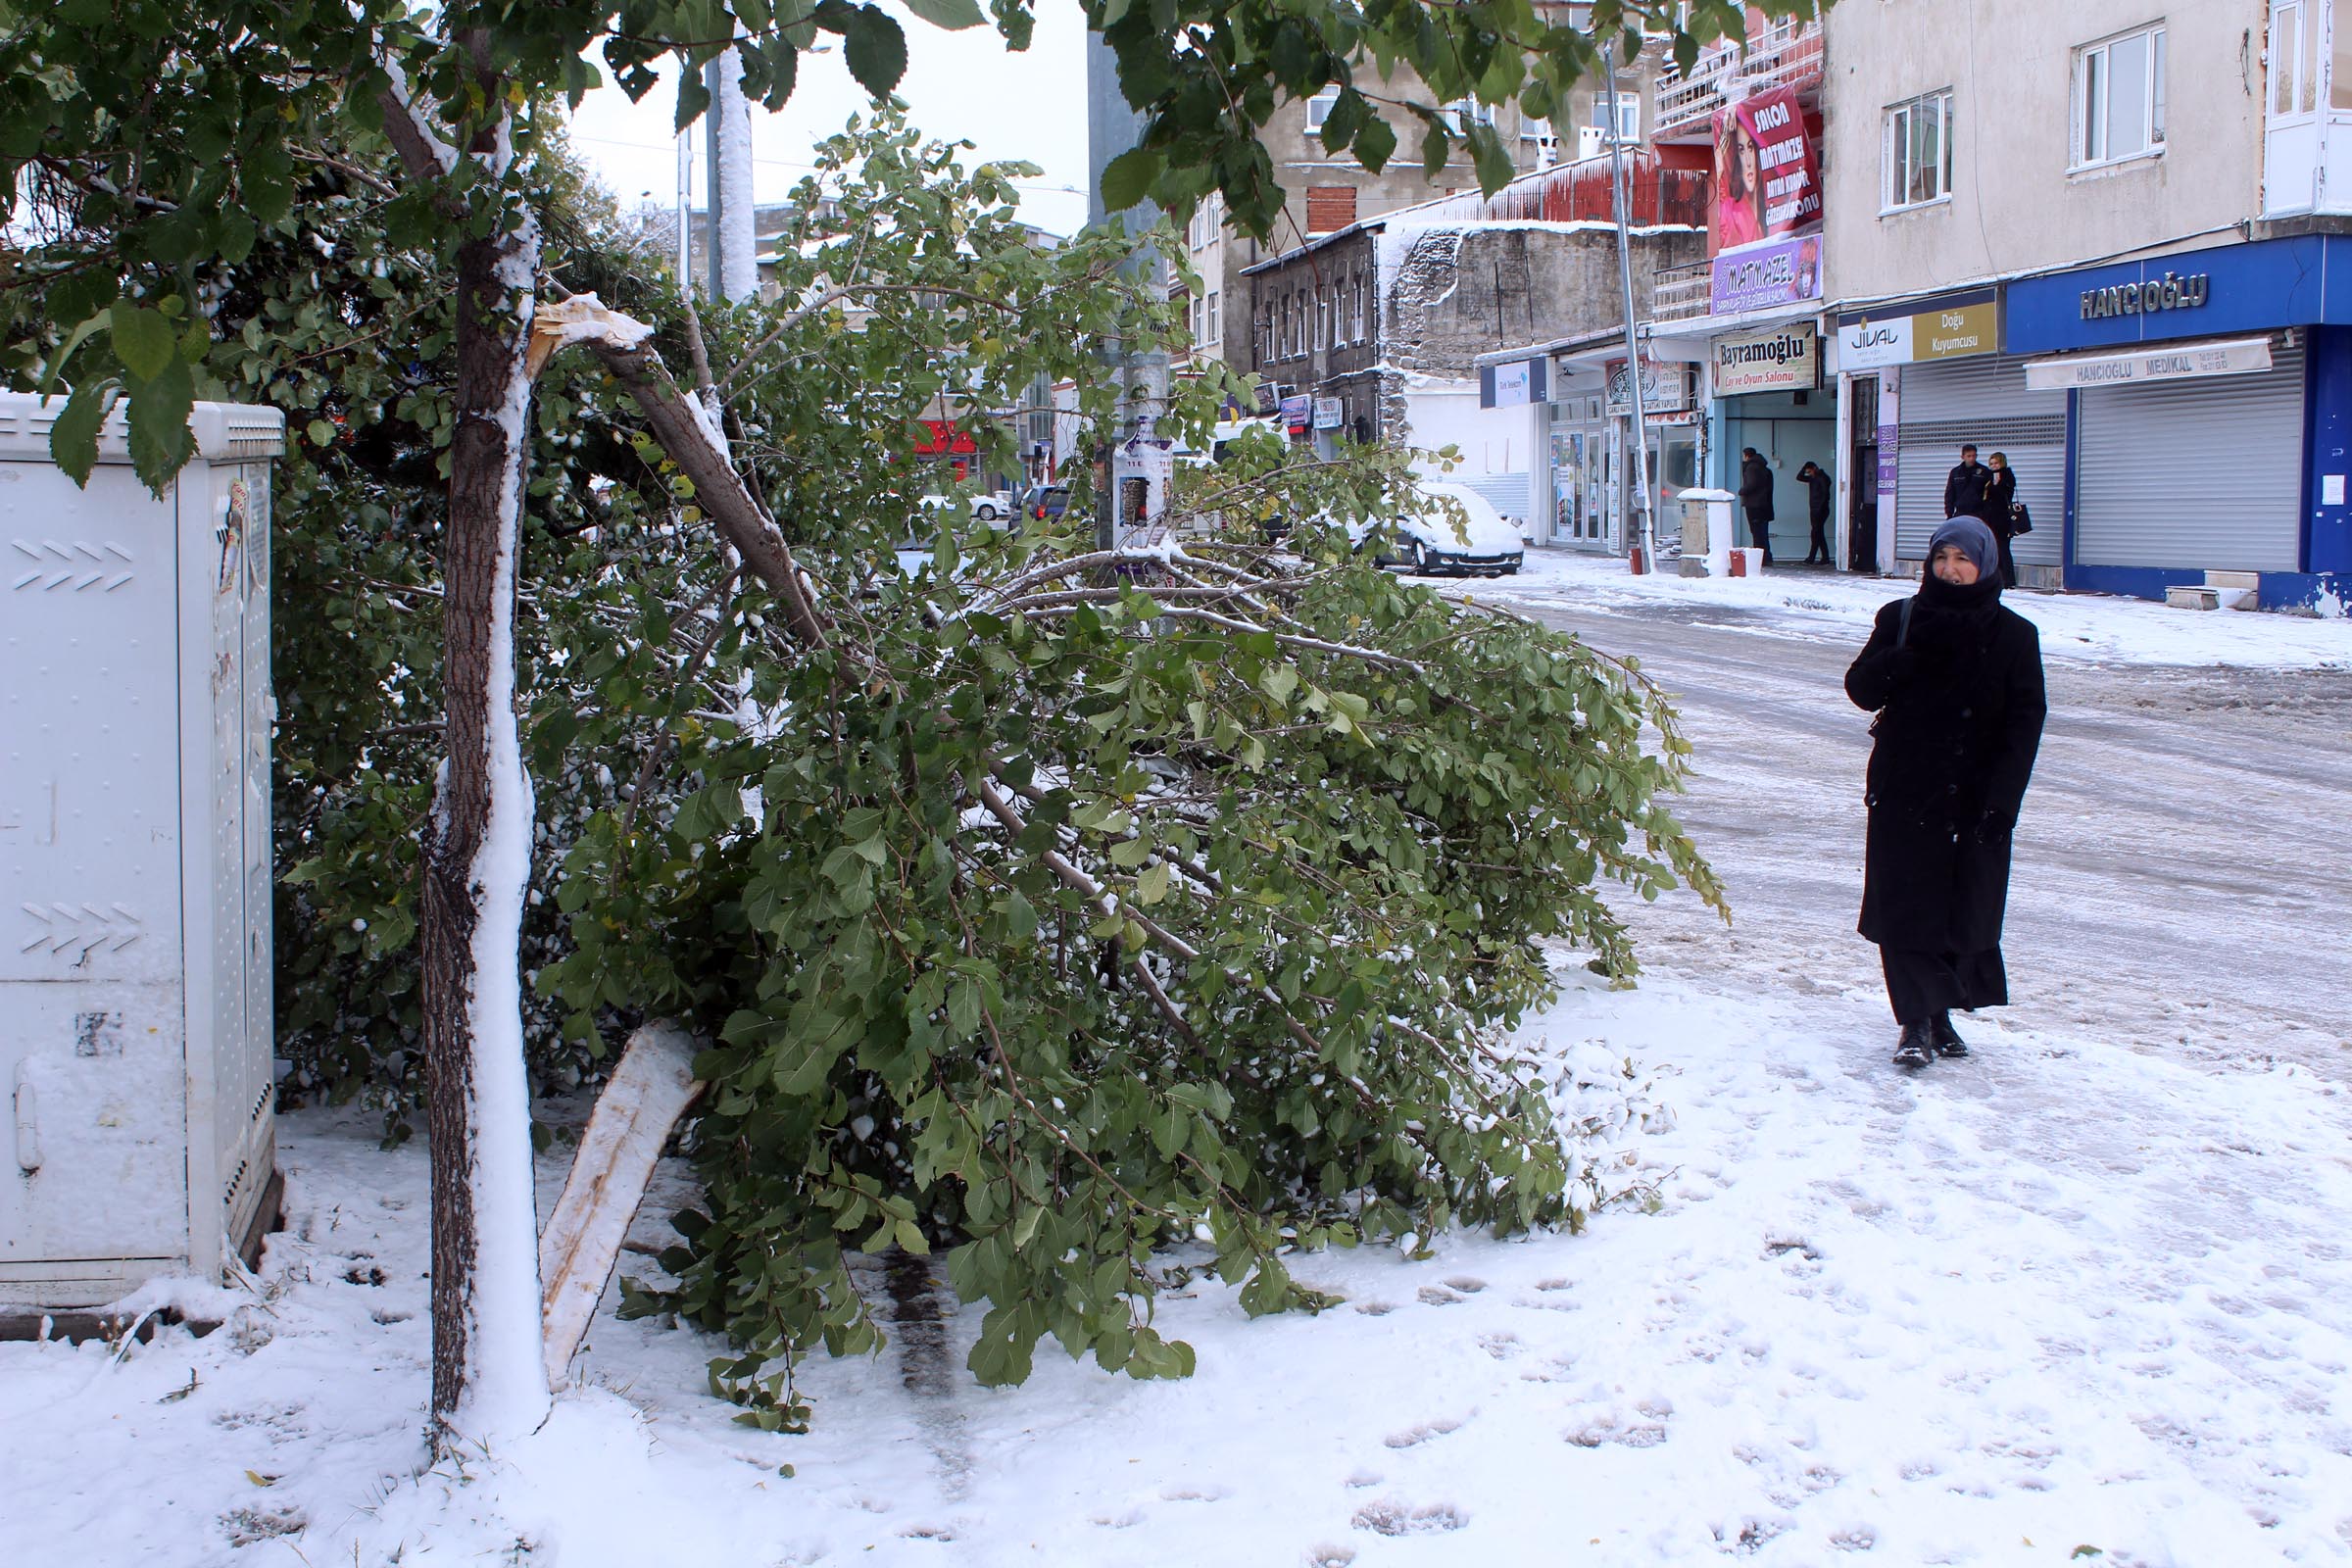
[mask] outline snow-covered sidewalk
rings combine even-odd
[[[1046,1353],[1026,1388],[983,1391],[959,1367],[977,1313],[948,1306],[943,1334],[918,1306],[881,1358],[812,1366],[816,1431],[797,1440],[745,1430],[702,1387],[710,1339],[601,1315],[578,1389],[529,1444],[415,1477],[427,1378],[423,1152],[379,1151],[363,1121],[303,1112],[283,1123],[293,1229],[271,1243],[259,1298],[204,1341],[172,1329],[142,1348],[0,1345],[0,1560],[19,1564],[645,1563],[1563,1564],[1826,1563],[1850,1552],[1892,1564],[2098,1561],[2146,1567],[2352,1562],[2352,1110],[2343,1092],[2295,1067],[2185,1065],[2078,1035],[1978,1023],[1979,1056],[1905,1080],[1886,1065],[1883,1001],[1870,989],[1736,999],[1665,977],[1615,992],[1583,976],[1532,1030],[1570,1052],[1598,1042],[1653,1070],[1680,1125],[1624,1151],[1658,1181],[1658,1210],[1604,1212],[1582,1237],[1445,1238],[1426,1261],[1376,1250],[1301,1259],[1300,1277],[1346,1298],[1325,1316],[1250,1320],[1212,1280],[1165,1301],[1161,1325],[1200,1351],[1193,1381],[1138,1385]]]
[[[1473,581],[1455,590],[1473,598],[1531,608],[1547,607],[1632,613],[1687,608],[1696,612],[1745,612],[1780,633],[1860,643],[1880,606],[1912,590],[1904,581],[1780,565],[1757,578],[1686,578],[1667,573],[1634,577],[1621,560],[1562,550],[1530,550],[1517,577]],[[2004,595],[2005,602],[2036,624],[2046,656],[2117,663],[2288,669],[2352,668],[2352,617],[2326,618],[2282,612],[2194,612],[2118,596],[2021,592]]]

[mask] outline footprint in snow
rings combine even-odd
[[[1351,1519],[1353,1527],[1389,1537],[1451,1532],[1463,1528],[1470,1521],[1467,1513],[1448,1501],[1415,1508],[1395,1498],[1383,1498],[1366,1504],[1356,1510]]]
[[[1356,1553],[1352,1548],[1331,1544],[1320,1544],[1308,1548],[1303,1559],[1308,1568],[1346,1568],[1355,1560]]]
[[[1447,1418],[1443,1418],[1435,1421],[1419,1424],[1400,1432],[1390,1435],[1384,1440],[1385,1446],[1393,1449],[1401,1449],[1418,1446],[1438,1437],[1449,1434],[1459,1429],[1461,1422]]]
[[[1219,1500],[1229,1495],[1228,1490],[1220,1486],[1208,1485],[1200,1487],[1172,1487],[1163,1489],[1160,1494],[1164,1501],[1212,1501]]]
[[[1129,1508],[1116,1513],[1093,1516],[1090,1522],[1099,1527],[1115,1530],[1129,1529],[1141,1523],[1145,1515],[1139,1508]]]
[[[1396,1309],[1392,1303],[1379,1300],[1369,1300],[1355,1303],[1355,1309],[1360,1313],[1374,1317],[1386,1315]]]

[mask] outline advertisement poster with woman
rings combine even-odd
[[[1821,198],[1813,148],[1795,93],[1783,89],[1754,95],[1716,113],[1714,141],[1716,205],[1713,240],[1718,252],[1799,231],[1821,221]]]

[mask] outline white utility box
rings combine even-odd
[[[1682,576],[1726,575],[1731,571],[1728,551],[1737,545],[1733,529],[1733,508],[1738,499],[1734,492],[1696,487],[1684,489],[1679,496],[1683,545],[1681,572]]]
[[[10,1093],[9,1152],[0,1156],[0,1311],[107,1303],[161,1272],[216,1278],[256,1228],[274,1172],[269,551],[271,460],[283,451],[283,414],[271,408],[199,403],[191,419],[198,453],[159,500],[132,473],[120,409],[108,422],[86,489],[51,464],[47,442],[64,400],[0,393],[0,1089]]]

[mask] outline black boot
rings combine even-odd
[[[1935,1038],[1932,1024],[1924,1020],[1904,1024],[1897,1047],[1891,1058],[1895,1065],[1909,1069],[1917,1069],[1930,1063],[1935,1054]]]
[[[1956,1031],[1947,1012],[1938,1012],[1932,1022],[1932,1041],[1936,1054],[1946,1058],[1961,1058],[1971,1055],[1970,1049]]]

